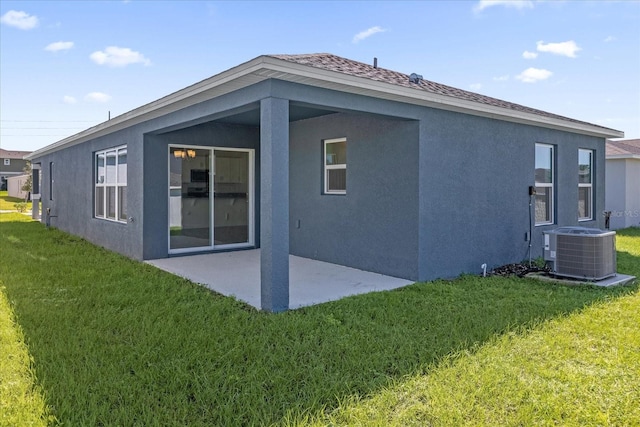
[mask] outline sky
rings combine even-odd
[[[0,5],[0,148],[33,151],[90,127],[252,59],[263,54],[293,54],[326,52],[370,64],[376,56],[380,67],[407,73],[421,74],[426,79],[625,132],[625,139],[640,138],[640,1],[524,1],[512,0],[380,2],[350,1],[256,1],[15,1],[1,0]]]

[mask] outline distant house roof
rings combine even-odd
[[[635,158],[640,159],[640,139],[630,139],[628,140],[621,140],[615,141],[607,140],[606,145],[606,158],[614,159],[619,158]]]
[[[294,55],[263,55],[190,86],[43,148],[29,155],[30,159],[121,130],[126,128],[269,79],[276,79],[354,94],[486,117],[605,138],[617,138],[625,136],[623,132],[466,91],[426,80],[416,75],[409,75],[377,67],[326,53]]]
[[[22,159],[27,155],[32,153],[29,151],[12,151],[1,149],[0,150],[0,158],[18,159]]]

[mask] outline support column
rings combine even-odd
[[[286,311],[289,307],[289,100],[267,97],[261,101],[260,142],[261,193],[260,202],[261,291],[261,310],[273,312]]]
[[[428,139],[428,134],[427,117],[422,117],[419,124],[418,149],[418,229],[418,281],[426,281],[430,276],[429,272],[428,235],[429,215],[428,217],[429,201],[429,196],[428,192],[432,185],[429,174]]]

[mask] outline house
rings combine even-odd
[[[479,271],[481,264],[500,265],[542,255],[542,232],[565,224],[603,227],[604,193],[605,138],[624,136],[622,132],[428,81],[415,73],[410,75],[328,54],[261,56],[32,153],[28,158],[41,170],[43,221],[135,259],[145,260],[205,252],[260,248],[261,307],[270,312],[289,308],[289,254],[417,281],[422,281]]]
[[[23,158],[32,152],[26,151],[13,151],[5,150],[0,148],[0,191],[7,190],[7,179],[12,176],[22,175],[27,161]]]
[[[627,140],[606,141],[606,186],[605,209],[610,212],[610,228],[616,229],[634,226],[640,226],[640,139],[631,139]]]

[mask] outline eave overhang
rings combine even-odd
[[[31,160],[67,147],[73,146],[188,107],[252,85],[268,79],[277,79],[306,85],[376,98],[468,114],[506,121],[565,131],[603,138],[620,138],[625,136],[623,132],[583,122],[577,122],[555,118],[493,106],[393,84],[295,63],[268,56],[261,56],[152,102],[61,140],[32,153],[24,158]]]

